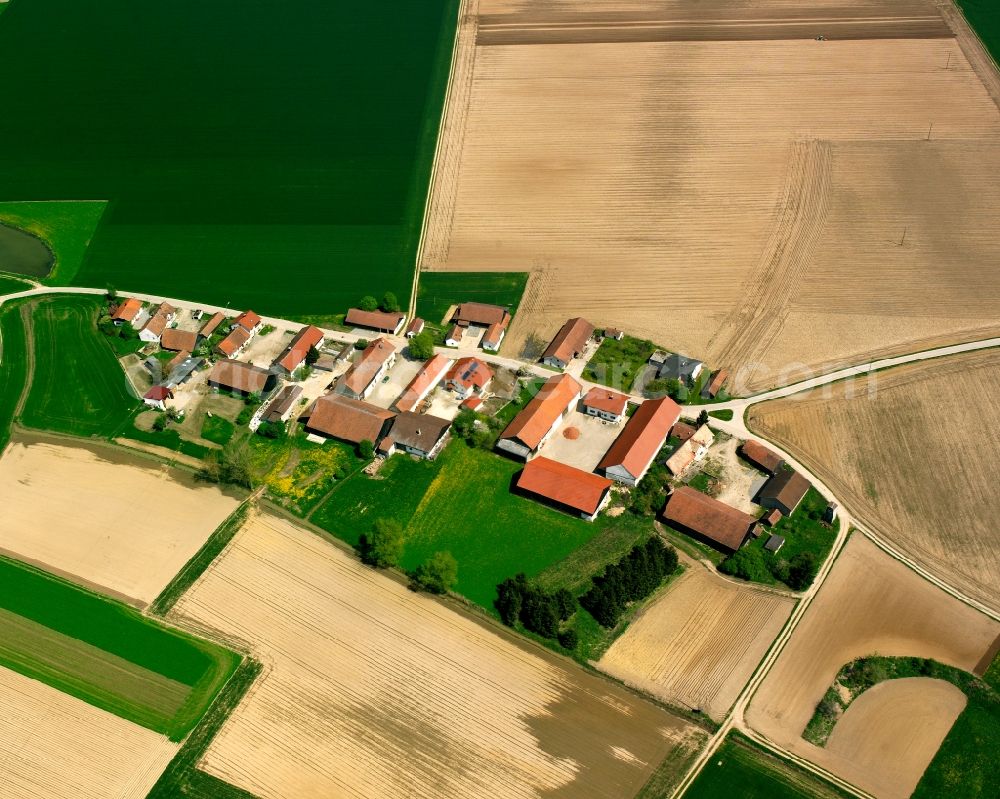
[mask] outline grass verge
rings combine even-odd
[[[507,307],[514,315],[521,300],[529,273],[513,272],[508,273],[490,272],[424,272],[420,276],[416,309],[417,315],[432,324],[439,325],[450,306],[466,302],[479,302]]]
[[[163,617],[169,612],[180,598],[197,580],[226,547],[244,523],[249,509],[249,500],[245,500],[209,537],[200,549],[185,565],[149,606],[149,613]]]
[[[190,735],[148,794],[146,799],[175,799],[182,796],[191,799],[253,799],[253,794],[236,787],[198,769],[197,765],[221,728],[262,671],[262,665],[252,658],[246,657],[220,692],[198,726]]]
[[[4,610],[8,634],[16,626],[22,631],[16,635],[5,634],[0,649],[0,664],[150,729],[180,741],[197,723],[222,685],[236,669],[240,658],[226,649],[165,626],[130,607],[10,559],[2,558],[0,562],[0,609]],[[112,662],[122,673],[122,679],[109,681],[107,671]]]

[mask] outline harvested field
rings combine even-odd
[[[699,708],[713,719],[721,720],[787,620],[795,603],[795,599],[728,580],[685,557],[687,569],[673,584],[635,619],[598,662],[598,667],[616,678],[667,701]]]
[[[0,459],[0,482],[5,506],[0,518],[0,550],[82,584],[98,588],[140,606],[150,603],[201,546],[213,531],[236,507],[238,500],[214,487],[196,484],[191,476],[105,447],[68,446],[28,438],[11,443]]]
[[[878,774],[877,788],[871,789],[877,796],[895,799],[908,799],[957,718],[966,706],[967,700],[962,690],[946,681],[917,677],[885,681],[871,688],[855,700],[837,723],[825,747],[828,751],[853,763],[870,774]]]
[[[1000,446],[1000,353],[987,350],[898,368],[850,383],[838,384],[793,398],[751,406],[748,419],[751,429],[781,445],[816,473],[862,522],[949,583],[994,608],[1000,608],[1000,536],[995,521],[1000,513],[1000,495],[990,477]]]
[[[618,797],[633,795],[666,757],[674,758],[678,777],[704,737],[698,729],[609,682],[568,666],[566,662],[483,625],[358,563],[334,545],[283,520],[258,515],[175,607],[172,618],[245,641],[269,668],[215,738],[200,767],[261,797],[337,796],[342,797],[527,797],[531,796]]]
[[[946,594],[885,553],[860,534],[855,534],[842,552],[829,577],[749,705],[745,719],[755,729],[793,753],[809,759],[863,789],[880,795],[891,775],[889,764],[868,754],[868,748],[890,745],[872,727],[866,728],[866,754],[854,757],[850,751],[816,747],[802,739],[800,735],[841,666],[857,657],[871,654],[926,657],[969,671],[986,669],[981,661],[1000,633],[1000,625]],[[913,777],[914,785],[933,754],[924,744],[927,759]]]
[[[102,799],[107,796],[122,799],[143,799],[176,752],[178,745],[155,733],[14,672],[0,668],[0,781],[5,799]]]
[[[1000,112],[975,69],[930,0],[737,3],[730,0],[698,3],[596,0],[533,4],[517,0],[470,0],[464,17],[419,264],[428,271],[530,271],[527,289],[505,346],[517,353],[532,332],[543,336],[569,317],[583,315],[599,327],[612,325],[707,360],[713,366],[737,367],[730,388],[738,393],[786,381],[809,369],[866,360],[869,355],[996,333],[1000,293],[1000,238],[993,223],[1000,213]],[[697,291],[660,291],[678,285],[697,286]]]

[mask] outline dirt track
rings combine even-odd
[[[444,127],[420,263],[430,270],[527,270],[533,274],[504,350],[515,355],[531,332],[547,340],[567,317],[583,315],[599,326],[614,325],[707,360],[714,366],[761,364],[743,383],[747,392],[792,379],[811,369],[851,363],[920,346],[984,337],[1000,330],[994,311],[1000,301],[1000,241],[994,222],[1000,214],[1000,111],[981,81],[982,65],[965,39],[959,47],[931,2],[730,3],[687,4],[572,0],[558,3],[470,0],[462,25],[453,90]],[[742,25],[738,40],[657,41],[650,29],[678,30],[705,24],[719,31]],[[810,36],[795,38],[782,20],[807,25],[852,21],[852,39],[818,42]],[[483,44],[522,36],[564,43]],[[600,28],[600,42],[577,42]]]
[[[851,762],[868,773],[877,787],[873,792],[882,799],[908,799],[954,723],[967,704],[966,696],[960,689],[945,681],[926,678],[904,678],[883,682],[865,692],[853,702],[834,728],[825,748],[835,755]]]
[[[1000,352],[991,350],[909,365],[879,373],[868,379],[817,389],[800,396],[753,406],[747,420],[750,428],[785,448],[821,478],[863,523],[941,577],[991,607],[1000,609],[1000,560],[995,520],[1000,514],[1000,496],[987,478],[1000,450]]]
[[[852,536],[822,588],[751,701],[745,717],[750,726],[784,748],[823,767],[863,789],[878,792],[890,773],[878,761],[862,760],[810,744],[800,737],[816,706],[842,666],[856,657],[872,654],[927,657],[971,671],[975,669],[1000,633],[1000,624],[948,596],[890,557],[861,535]],[[888,743],[869,738],[870,746],[882,746]]]

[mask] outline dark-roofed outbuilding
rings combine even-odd
[[[668,499],[663,514],[666,521],[679,529],[705,541],[717,548],[727,552],[733,552],[739,549],[747,539],[756,520],[750,515],[719,501],[688,486],[683,486],[675,489]]]
[[[806,494],[811,484],[798,472],[787,470],[781,470],[767,482],[759,494],[758,503],[766,508],[779,510],[784,516],[790,516]]]

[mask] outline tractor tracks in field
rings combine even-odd
[[[723,323],[710,345],[714,352],[713,359],[724,367],[751,363],[763,353],[781,330],[788,312],[788,302],[804,270],[811,252],[822,230],[827,212],[832,176],[832,154],[830,142],[821,140],[802,140],[791,143],[790,157],[774,226],[756,266],[745,281],[743,299]]]

